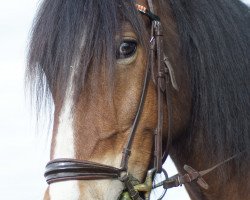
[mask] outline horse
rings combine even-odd
[[[191,200],[225,200],[250,199],[250,174],[249,170],[250,128],[250,11],[248,7],[238,0],[70,0],[44,0],[35,19],[29,49],[26,79],[37,109],[38,121],[42,111],[48,111],[54,105],[50,162],[46,168],[45,176],[49,186],[44,195],[44,200],[109,199],[150,199],[149,195],[157,186],[154,180],[155,174],[164,173],[165,179],[160,183],[165,189],[184,184]],[[169,155],[178,169],[179,174],[169,178],[161,165]]]

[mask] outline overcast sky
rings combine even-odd
[[[23,81],[25,62],[26,50],[30,27],[38,4],[38,0],[0,0],[0,89],[0,175],[1,179],[0,188],[0,198],[6,200],[14,200],[18,199],[25,200],[33,200],[42,199],[42,195],[46,185],[43,176],[44,165],[48,159],[48,149],[44,141],[46,140],[45,133],[43,137],[35,135],[34,123],[31,119],[31,114],[29,108],[25,103]],[[168,199],[177,199],[188,200],[189,198],[185,196],[182,188],[168,190]],[[166,165],[168,165],[170,175],[176,173],[171,162]],[[250,4],[250,0],[244,1]]]

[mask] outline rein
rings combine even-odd
[[[139,12],[147,16],[151,21],[150,59],[146,69],[142,91],[139,104],[126,145],[123,150],[121,163],[119,168],[114,167],[94,162],[74,159],[56,159],[49,162],[46,166],[46,170],[44,175],[48,184],[64,181],[73,180],[89,180],[112,179],[117,179],[123,182],[125,187],[124,192],[119,199],[123,200],[127,199],[138,200],[143,200],[138,193],[144,193],[145,199],[150,199],[150,194],[153,189],[162,186],[166,190],[170,188],[179,186],[183,184],[195,181],[204,189],[208,189],[208,185],[201,176],[209,173],[213,170],[235,158],[237,155],[230,158],[207,170],[199,172],[189,166],[185,165],[184,168],[187,172],[184,176],[179,174],[169,178],[166,172],[162,167],[162,164],[165,160],[168,154],[168,150],[171,143],[172,109],[171,103],[170,86],[177,90],[178,90],[171,65],[162,50],[163,38],[162,29],[160,19],[157,15],[154,14],[152,0],[148,0],[150,10],[148,10],[143,6],[136,4],[136,7]],[[154,134],[154,167],[148,171],[145,182],[142,184],[130,174],[129,175],[128,166],[129,158],[131,154],[131,150],[139,121],[143,108],[150,78],[150,71],[153,75],[155,68],[157,71],[155,78],[154,76],[157,89],[158,101],[158,118],[157,127]],[[166,96],[168,111],[168,135],[167,148],[163,153],[162,148],[163,110],[164,92]],[[161,173],[162,171],[165,175],[166,180],[154,185],[153,180],[156,173]],[[164,195],[160,198],[161,200]]]

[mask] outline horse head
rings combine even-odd
[[[214,153],[209,159],[214,165],[237,153],[247,149],[249,142],[247,131],[249,114],[243,110],[248,107],[250,102],[246,103],[247,95],[242,96],[242,90],[249,90],[246,81],[242,85],[236,81],[232,92],[227,85],[234,77],[231,65],[237,60],[241,69],[236,75],[243,77],[246,62],[239,57],[229,58],[220,51],[234,46],[248,58],[246,51],[246,44],[242,43],[217,44],[222,35],[220,27],[215,27],[216,34],[208,32],[211,28],[208,23],[212,21],[216,24],[219,20],[199,15],[205,8],[194,10],[199,5],[186,1],[156,1],[146,0],[130,1],[116,0],[94,1],[87,0],[56,1],[45,1],[42,5],[34,28],[29,57],[28,78],[35,81],[31,88],[37,91],[38,104],[41,98],[46,99],[50,93],[55,107],[51,151],[51,162],[48,163],[45,175],[50,185],[45,195],[45,199],[121,199],[126,191],[132,199],[141,199],[140,195],[148,198],[154,174],[162,172],[162,165],[169,153],[173,158],[179,171],[184,173],[183,165],[188,163],[200,170],[208,168],[206,158],[199,155],[209,156]],[[210,192],[205,192],[192,183],[187,187],[192,198],[209,198],[218,185],[212,185]],[[226,132],[237,122],[243,128],[240,133],[246,140],[240,139],[234,130],[226,136]],[[150,179],[149,190],[143,195],[144,189],[136,189],[137,186],[146,187],[143,183],[146,176]],[[229,65],[222,63],[222,68],[218,68],[220,54],[222,60]],[[234,121],[233,109],[242,121],[238,120]],[[230,96],[230,90],[234,97],[226,102],[225,98]],[[191,167],[185,167],[188,172],[196,173]],[[239,3],[237,13],[239,9],[248,10]],[[208,179],[209,184],[213,182],[215,175]],[[204,1],[207,7],[211,6],[211,2]],[[216,52],[212,52],[211,44],[215,46]],[[241,107],[239,102],[245,102],[245,108]],[[218,135],[225,126],[225,131]],[[226,168],[231,173],[233,168]],[[208,54],[204,53],[207,46]],[[224,54],[232,55],[231,51]],[[232,147],[227,149],[226,144]],[[242,115],[238,115],[242,111]]]

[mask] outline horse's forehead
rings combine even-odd
[[[126,32],[124,31],[129,32],[134,32],[133,28],[129,22],[126,21],[122,23],[122,30],[121,28],[122,32]]]

